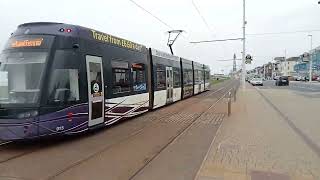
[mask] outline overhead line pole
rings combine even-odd
[[[312,49],[313,44],[312,39],[313,41],[313,36],[312,35],[308,35],[310,38],[310,53],[309,57],[310,55],[309,66],[309,82],[312,82],[312,77],[313,77],[312,73],[313,67],[312,60],[313,56]]]
[[[242,60],[242,77],[241,82],[242,80],[242,87],[244,91],[246,89],[245,84],[246,69],[245,62],[246,51],[245,44],[245,39],[246,41],[245,34],[246,19],[245,16],[245,0],[243,0],[243,45]]]

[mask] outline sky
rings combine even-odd
[[[0,48],[2,48],[9,37],[19,24],[30,22],[60,22],[84,26],[136,42],[166,52],[171,52],[167,46],[168,31],[174,29],[184,30],[183,34],[179,37],[173,46],[175,55],[209,65],[214,73],[228,73],[232,68],[232,61],[218,61],[232,58],[235,52],[237,58],[241,58],[242,46],[242,41],[234,41],[194,44],[189,43],[193,41],[238,38],[242,37],[243,0],[192,0],[171,0],[133,0],[138,4],[165,23],[165,25],[137,6],[130,0],[92,0],[88,1],[80,0],[27,0],[0,0],[0,10]],[[254,57],[251,65],[247,65],[247,69],[272,61],[273,57],[284,56],[298,56],[304,52],[310,50],[310,33],[313,37],[313,47],[320,46],[320,5],[317,4],[318,0],[246,0],[246,18],[247,22],[246,31],[246,52]],[[310,31],[297,33],[281,33],[284,32],[295,32],[297,31]],[[267,33],[278,33],[282,34],[260,35]],[[200,16],[194,5],[199,9]],[[236,61],[239,66],[242,61]]]

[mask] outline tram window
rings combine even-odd
[[[46,52],[7,52],[1,55],[0,58],[1,65],[0,68],[0,101],[7,103],[36,103],[40,94],[40,80],[44,73],[45,64],[48,53]]]
[[[49,84],[48,89],[48,103],[75,102],[80,100],[79,91],[79,68],[78,57],[76,53],[72,51],[61,50],[57,50],[54,59],[50,76]]]
[[[167,88],[166,87],[166,74],[165,67],[161,65],[157,65],[156,70],[157,70],[156,73],[156,86],[158,90],[163,89]]]
[[[173,71],[173,75],[174,87],[176,88],[181,86],[181,80],[180,73],[180,69],[176,68],[174,68]]]
[[[203,83],[204,81],[204,76],[203,71],[199,70],[199,77],[200,83]]]
[[[130,92],[130,82],[129,69],[114,69],[112,70],[113,74],[113,94],[128,92]]]
[[[195,70],[194,72],[194,76],[195,84],[199,84],[199,79],[198,70]]]
[[[145,68],[144,64],[139,64],[134,63],[133,65],[132,63],[132,69],[133,85],[133,90],[136,91],[145,91],[146,89],[146,85]]]
[[[183,76],[184,80],[184,85],[192,85],[193,83],[193,77],[192,70],[184,70]]]
[[[210,72],[209,71],[205,71],[205,79],[207,83],[210,79]]]
[[[202,75],[202,71],[200,70],[195,71],[198,73],[196,75],[198,76],[196,78],[197,84],[201,84],[202,82],[202,78],[203,80]]]

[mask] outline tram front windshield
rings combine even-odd
[[[10,52],[10,51],[4,53],[0,55],[0,104],[34,104],[38,102],[40,94],[40,80],[44,73],[44,69],[45,63],[49,52],[24,51],[14,52],[16,51]]]

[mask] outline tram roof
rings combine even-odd
[[[98,41],[96,42],[104,43],[132,50],[141,51],[146,48],[145,46],[119,37],[115,36],[96,30],[82,26],[69,24],[53,22],[29,22],[31,23],[26,23],[19,25],[17,30],[13,34],[13,36],[35,34],[40,34],[51,35],[71,37],[77,37],[89,40]]]

